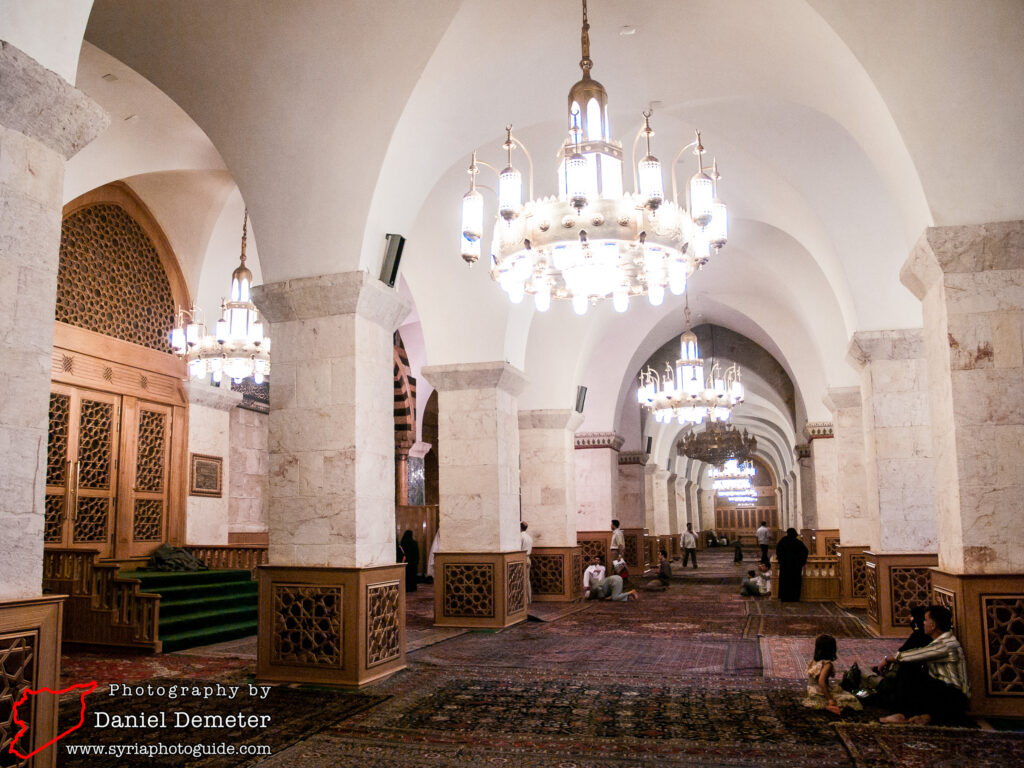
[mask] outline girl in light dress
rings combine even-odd
[[[814,657],[807,670],[808,678],[807,695],[801,702],[803,706],[815,709],[823,709],[839,715],[843,707],[848,707],[855,710],[862,710],[861,702],[852,694],[841,688],[840,684],[833,679],[836,673],[837,644],[835,638],[829,635],[819,635],[815,641]]]

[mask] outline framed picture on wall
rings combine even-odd
[[[190,458],[190,473],[189,496],[213,497],[220,498],[222,494],[223,468],[223,457],[191,453]]]

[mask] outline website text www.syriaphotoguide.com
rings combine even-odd
[[[65,744],[66,753],[73,755],[111,756],[118,758],[134,756],[154,757],[168,755],[184,755],[194,757],[221,755],[252,755],[267,756],[271,754],[271,747],[267,745],[237,745],[224,743],[204,744],[158,744],[93,745],[83,744]]]

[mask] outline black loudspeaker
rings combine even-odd
[[[388,233],[386,237],[387,244],[381,270],[380,280],[393,288],[396,281],[402,254],[406,240],[400,235]]]
[[[646,439],[646,446],[645,453],[650,454],[652,449],[653,438],[649,435]]]
[[[577,394],[576,398],[575,411],[579,413],[583,413],[587,391],[587,387],[581,385],[577,387]]]

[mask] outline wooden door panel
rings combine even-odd
[[[114,517],[118,487],[117,480],[121,397],[113,394],[74,389],[71,393],[71,408],[69,438],[70,491],[67,506],[70,520],[64,535],[65,546],[98,548],[102,557],[111,555]]]
[[[70,441],[72,397],[70,388],[55,386],[51,392],[50,397],[47,454],[47,470],[45,494],[45,516],[44,543],[59,545],[66,543],[66,528],[71,476]]]
[[[167,539],[167,516],[169,489],[170,450],[172,427],[172,407],[145,401],[138,401],[133,406],[126,406],[126,410],[133,413],[135,422],[133,433],[133,473],[131,491],[132,502],[130,527],[131,533],[130,551],[132,555],[147,554],[154,546]]]

